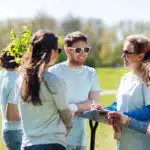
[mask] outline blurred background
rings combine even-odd
[[[0,0],[0,50],[2,50],[7,44],[9,40],[10,32],[12,28],[17,32],[22,31],[22,26],[27,25],[33,33],[39,29],[43,29],[50,30],[62,37],[61,45],[63,46],[63,37],[69,32],[79,30],[83,32],[87,35],[89,40],[89,44],[92,48],[90,55],[87,62],[88,64],[96,67],[103,66],[120,66],[122,62],[120,57],[123,40],[127,35],[136,33],[141,34],[150,35],[150,16],[149,18],[150,11],[149,7],[150,5],[150,1],[146,0],[94,0],[90,1],[84,0],[34,0]]]
[[[17,34],[21,34],[23,25],[28,26],[32,33],[40,29],[50,30],[58,35],[60,39],[59,42],[60,45],[63,49],[63,39],[66,34],[73,31],[80,30],[88,36],[88,44],[92,49],[87,60],[86,64],[96,68],[99,76],[99,81],[101,86],[103,90],[116,90],[119,85],[120,78],[129,70],[123,69],[122,66],[121,54],[123,42],[125,37],[130,34],[143,34],[149,37],[150,35],[150,16],[149,18],[150,10],[149,8],[150,4],[150,0],[94,0],[90,1],[86,0],[0,0],[0,51],[4,49],[10,40],[10,32],[12,28]],[[109,150],[115,150],[115,140],[113,140],[113,132],[111,127],[100,123],[97,133],[96,142],[96,150],[102,149]],[[111,104],[115,98],[115,94],[109,95],[102,95],[100,99],[101,99],[101,103],[105,106]],[[65,56],[64,52],[59,56],[58,62],[65,60],[66,56]],[[0,150],[5,150],[5,147],[3,143],[2,139],[0,139]],[[89,140],[90,134],[89,127],[87,122],[88,142],[88,150],[89,148]]]

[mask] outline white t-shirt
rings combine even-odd
[[[126,112],[133,111],[137,109],[142,108],[145,106],[150,105],[150,86],[147,86],[144,84],[142,82],[138,77],[134,75],[130,72],[131,73],[127,73],[121,80],[121,81],[117,96],[117,110],[122,112]],[[147,150],[148,147],[150,147],[150,136],[144,135],[144,134],[126,127],[123,127],[122,134],[120,142],[118,142],[118,149],[121,150]]]
[[[51,67],[50,67],[48,71],[53,73],[57,75],[57,76],[65,81],[67,88],[67,92],[69,104],[77,104],[83,102],[88,99],[89,92],[94,91],[101,91],[98,80],[97,74],[94,68],[88,67],[89,66],[84,66],[80,69],[76,69],[70,68],[67,62],[63,62]],[[73,127],[70,134],[67,138],[67,144],[69,145],[82,146],[86,146],[86,136],[85,123],[84,119],[76,117],[74,121],[73,122]]]

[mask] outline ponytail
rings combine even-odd
[[[29,61],[30,60],[28,65],[25,69],[24,72],[25,70],[22,86],[22,91],[21,95],[24,102],[29,103],[31,103],[36,106],[37,105],[42,105],[42,103],[40,99],[39,93],[40,87],[40,82],[43,81],[43,77],[42,75],[44,71],[44,64],[47,64],[50,60],[50,52],[46,52],[41,56],[41,60],[39,60],[37,56],[31,54],[31,60],[29,57]],[[36,57],[37,59],[33,58]]]
[[[22,98],[25,103],[30,103],[34,105],[34,106],[41,105],[42,105],[42,103],[40,99],[40,93],[39,95],[40,87],[40,83],[43,79],[43,73],[45,64],[47,64],[50,62],[50,58],[51,50],[54,49],[54,50],[58,49],[58,38],[52,33],[44,31],[38,31],[33,37],[31,44],[31,48],[29,53],[28,51],[28,55],[25,55],[24,59],[23,64],[22,63],[24,73],[22,86],[21,95]]]

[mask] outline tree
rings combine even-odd
[[[64,18],[61,24],[62,32],[63,35],[65,35],[69,33],[70,32],[77,31],[77,30],[81,31],[82,25],[81,21],[79,17],[75,17],[69,14],[66,18]]]

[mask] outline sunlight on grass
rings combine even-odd
[[[118,89],[118,88],[120,81],[121,77],[130,70],[123,68],[98,68],[95,70],[97,70],[99,82],[102,89],[103,90],[111,90]]]

